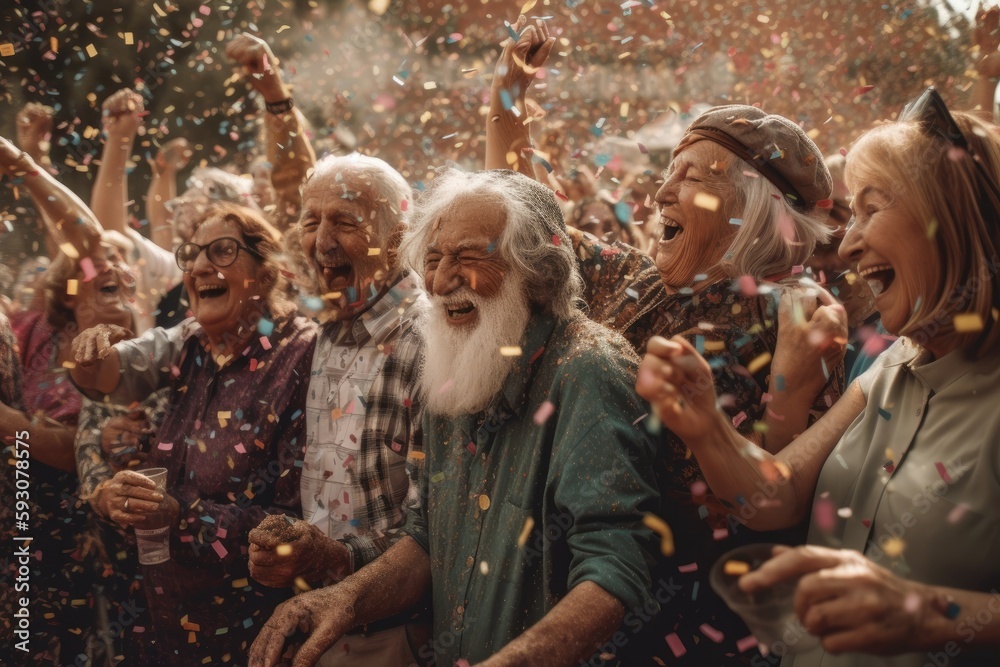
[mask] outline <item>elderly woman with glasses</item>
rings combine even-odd
[[[271,513],[301,514],[299,476],[305,434],[303,412],[316,327],[295,314],[282,295],[279,233],[253,210],[223,205],[196,229],[189,242],[177,247],[176,256],[190,298],[193,317],[170,330],[156,328],[131,341],[120,328],[103,326],[81,333],[74,345],[77,365],[72,372],[74,381],[92,395],[126,405],[165,385],[171,388],[169,409],[153,440],[146,466],[167,468],[166,494],[158,491],[149,479],[133,470],[123,470],[96,488],[91,501],[99,514],[123,527],[139,528],[170,527],[170,560],[141,568],[160,654],[171,664],[245,663],[246,649],[275,606],[292,592],[258,585],[248,573],[248,532]]]
[[[784,660],[787,666],[998,664],[1000,653],[1000,543],[997,538],[1000,515],[1000,451],[995,444],[1000,427],[1000,328],[998,324],[1000,249],[1000,138],[995,127],[967,113],[950,114],[933,88],[906,109],[897,123],[878,126],[864,135],[848,155],[846,172],[855,217],[839,250],[872,286],[885,328],[900,338],[825,416],[775,457],[757,452],[750,458],[746,442],[716,408],[713,392],[685,392],[710,377],[708,365],[684,339],[651,340],[637,386],[664,421],[691,448],[715,494],[732,502],[742,496],[754,509],[747,525],[760,530],[787,526],[812,513],[808,547],[776,549],[772,558],[740,580],[741,589],[754,595],[779,584],[797,581],[794,609],[808,631],[821,638],[822,648]],[[766,482],[775,493],[765,499],[757,487]]]

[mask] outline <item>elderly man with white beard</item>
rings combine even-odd
[[[274,665],[289,635],[299,628],[311,634],[296,654],[295,666],[309,665],[348,629],[400,611],[431,594],[435,640],[418,652],[420,658],[435,658],[438,665],[571,665],[615,650],[628,636],[618,631],[628,609],[654,609],[648,570],[652,534],[642,526],[642,515],[658,505],[651,473],[652,445],[639,425],[645,410],[633,390],[638,358],[624,338],[588,320],[576,307],[582,285],[554,193],[529,178],[506,170],[468,174],[452,170],[440,176],[421,201],[400,252],[406,264],[422,276],[432,304],[425,318],[426,360],[420,382],[424,399],[424,467],[411,489],[405,535],[376,560],[338,584],[298,596],[279,607],[254,642],[250,665]]]
[[[414,322],[425,299],[414,276],[398,265],[395,252],[410,213],[411,189],[401,175],[380,159],[355,154],[321,159],[303,187],[301,221],[286,234],[286,246],[299,267],[307,304],[317,305],[323,326],[317,339],[306,403],[306,445],[301,480],[301,500],[304,519],[291,524],[282,516],[269,517],[250,533],[250,574],[265,586],[306,588],[336,582],[380,555],[389,545],[390,535],[405,522],[403,503],[408,493],[407,458],[423,457],[416,381],[423,343]],[[419,644],[427,634],[427,625],[403,613],[353,630],[319,660],[323,667],[373,665],[401,667],[414,663],[412,644]]]

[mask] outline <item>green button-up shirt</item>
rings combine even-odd
[[[637,357],[625,339],[579,315],[567,322],[536,314],[521,341],[522,353],[496,401],[484,412],[456,419],[424,414],[426,468],[420,475],[421,502],[412,508],[406,531],[430,554],[436,656],[438,665],[450,665],[460,657],[474,663],[491,656],[543,617],[567,592],[583,581],[592,581],[620,600],[627,610],[657,604],[650,598],[649,555],[654,536],[642,526],[642,513],[656,510],[658,499],[652,472],[653,445],[639,422],[647,410],[634,391]],[[430,648],[424,647],[420,657],[429,657]]]

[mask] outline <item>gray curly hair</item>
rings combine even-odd
[[[492,195],[504,203],[507,223],[498,241],[499,254],[524,280],[528,298],[533,305],[564,319],[578,311],[583,285],[561,210],[552,191],[538,182],[519,173],[507,170],[496,170],[467,173],[453,168],[439,173],[431,187],[418,199],[411,226],[400,247],[400,257],[403,265],[422,277],[426,250],[434,221],[459,197],[470,194]]]

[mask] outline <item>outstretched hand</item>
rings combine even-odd
[[[135,334],[131,331],[121,326],[110,324],[98,324],[79,333],[72,342],[72,350],[76,363],[84,366],[88,366],[106,358],[110,353],[115,343],[133,338]]]
[[[293,667],[310,667],[349,630],[355,626],[355,612],[353,604],[341,585],[334,585],[299,595],[279,605],[263,627],[251,646],[248,663],[250,667],[272,667],[279,664],[287,638],[291,637],[297,630],[309,634],[308,638],[296,652],[292,663]]]
[[[279,73],[279,62],[266,41],[249,33],[242,33],[235,36],[227,45],[225,51],[227,57],[243,68],[245,78],[256,91],[262,95],[267,102],[276,102],[290,97],[289,92],[281,80]]]
[[[638,370],[636,389],[639,395],[649,401],[653,411],[664,425],[685,441],[707,433],[718,418],[713,374],[707,362],[685,338],[676,336],[669,340],[654,335],[647,345],[647,351]]]
[[[771,368],[772,374],[781,375],[789,391],[811,391],[811,398],[822,389],[835,367],[843,361],[846,351],[848,331],[846,310],[827,292],[817,285],[792,289],[782,293],[779,306],[777,342]]]
[[[497,62],[496,72],[493,82],[493,88],[508,91],[513,98],[523,97],[536,73],[545,63],[555,43],[555,37],[550,36],[548,28],[544,21],[537,18],[532,26],[526,16],[522,15],[509,27],[520,36],[516,41],[509,36],[501,45],[503,50]]]
[[[340,542],[329,537],[318,528],[300,519],[290,523],[284,515],[273,515],[267,517],[249,533],[249,570],[252,577],[263,585],[278,588],[292,586],[298,576],[307,581],[335,579],[343,579],[350,571],[350,556],[346,547]]]
[[[114,93],[105,100],[102,106],[102,118],[103,126],[108,136],[123,137],[131,139],[142,125],[142,118],[145,114],[144,102],[141,95],[130,89],[126,88]]]

